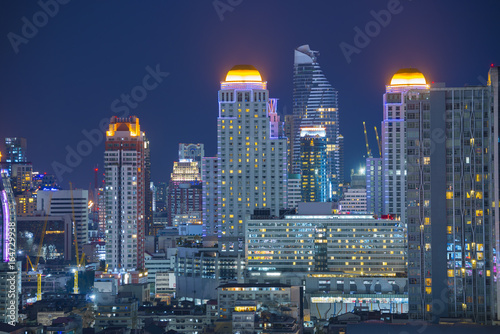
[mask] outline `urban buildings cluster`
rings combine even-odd
[[[318,62],[318,53],[305,44],[294,50],[293,83],[293,114],[280,116],[277,98],[272,98],[262,74],[252,65],[236,65],[229,70],[218,91],[217,155],[205,156],[204,143],[181,143],[168,181],[152,182],[150,144],[136,116],[110,119],[105,145],[102,184],[96,167],[94,187],[88,190],[76,189],[62,190],[51,175],[35,172],[27,157],[27,144],[24,138],[6,138],[0,181],[2,225],[2,261],[0,268],[0,321],[17,326],[68,329],[93,327],[96,332],[121,326],[131,329],[157,328],[182,333],[302,333],[327,320],[329,330],[341,332],[343,323],[375,316],[388,322],[471,323],[491,326],[500,320],[497,253],[500,232],[499,67],[490,67],[486,86],[447,87],[442,83],[430,84],[422,72],[412,68],[398,70],[387,85],[383,100],[379,157],[374,157],[367,143],[366,163],[345,182],[338,92],[330,85]],[[58,312],[46,313],[56,304]]]

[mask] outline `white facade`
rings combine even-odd
[[[395,214],[400,217],[401,221],[405,221],[406,217],[406,195],[405,191],[406,183],[406,121],[405,123],[406,110],[405,93],[411,90],[428,88],[425,82],[425,78],[417,76],[418,71],[414,69],[402,69],[395,74],[392,79],[390,84],[386,86],[386,92],[383,97],[383,101],[382,142],[383,171],[384,171],[383,181],[384,187],[384,205],[383,214]]]
[[[144,132],[140,131],[138,119],[134,117],[126,119],[112,119],[106,140],[105,163],[106,231],[106,263],[111,271],[121,269],[131,271],[144,268],[144,216],[145,212],[144,159]]]
[[[37,210],[43,210],[48,214],[58,216],[69,215],[75,219],[72,222],[72,231],[77,237],[78,247],[80,256],[81,256],[84,245],[88,243],[88,190],[68,190],[48,191],[38,191],[37,196]]]
[[[221,83],[221,89],[219,93],[218,142],[219,175],[218,182],[218,201],[219,205],[218,216],[219,227],[218,234],[220,239],[219,246],[222,252],[230,252],[243,251],[245,231],[244,219],[246,214],[252,214],[255,209],[270,209],[272,215],[279,216],[279,209],[287,207],[286,190],[287,168],[286,162],[287,146],[287,138],[272,138],[270,129],[273,122],[270,118],[269,93],[267,89],[267,83],[262,80],[257,70],[251,66],[246,65],[234,66],[228,74],[225,81]]]
[[[365,188],[350,188],[344,194],[343,198],[340,202],[340,211],[347,212],[347,211],[352,212],[367,212],[367,194]]]

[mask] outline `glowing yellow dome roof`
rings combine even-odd
[[[425,85],[427,84],[426,80],[423,74],[419,70],[412,68],[404,68],[406,69],[401,69],[395,73],[391,80],[390,86],[406,86]]]
[[[250,65],[236,65],[228,72],[225,81],[228,82],[262,82],[262,78],[258,70],[254,66]]]

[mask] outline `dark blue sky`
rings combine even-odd
[[[372,152],[378,152],[372,126],[379,127],[382,116],[382,95],[392,74],[400,68],[415,67],[421,70],[429,81],[444,81],[448,85],[481,84],[479,76],[486,77],[489,65],[500,63],[499,21],[500,1],[462,1],[401,0],[387,25],[374,32],[369,43],[352,56],[349,64],[338,46],[343,42],[354,45],[355,27],[363,29],[374,19],[371,14],[395,5],[392,0],[374,1],[219,0],[224,4],[237,4],[219,18],[212,1],[68,1],[51,17],[38,13],[42,8],[34,1],[4,1],[0,2],[0,137],[19,136],[28,138],[28,155],[37,170],[52,173],[54,161],[66,166],[66,146],[75,149],[85,138],[81,131],[97,129],[101,120],[118,114],[110,105],[123,94],[140,93],[147,66],[170,74],[129,112],[138,116],[142,127],[151,141],[153,181],[167,181],[180,142],[203,142],[208,156],[216,153],[217,90],[226,73],[234,64],[254,64],[267,81],[271,96],[279,98],[279,109],[291,114],[293,49],[303,44],[310,44],[311,49],[321,51],[319,61],[329,80],[339,92],[341,131],[345,138],[346,151],[345,160],[346,172],[362,163],[365,149],[362,121],[367,122]],[[63,187],[70,181],[85,190],[93,180],[93,167],[97,164],[102,167],[104,144],[90,147],[91,153],[63,176]],[[26,28],[23,35],[24,16],[31,24],[35,18],[39,26],[36,33]]]

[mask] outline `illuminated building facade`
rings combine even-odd
[[[83,250],[83,246],[89,242],[88,229],[88,190],[63,190],[53,191],[45,190],[37,192],[37,210],[39,211],[43,210],[46,215],[55,216],[64,216],[69,215],[73,217],[71,230],[76,236],[78,244],[79,254],[81,255]],[[74,237],[72,241],[74,244]],[[73,243],[73,250],[75,249]]]
[[[329,201],[340,199],[340,185],[344,182],[341,145],[340,141],[344,140],[339,131],[338,93],[331,85],[323,73],[317,60],[318,52],[310,50],[309,45],[302,45],[294,51],[294,73],[293,80],[294,84],[293,101],[293,132],[291,150],[291,154],[293,158],[293,173],[300,173],[302,160],[300,159],[301,149],[300,132],[302,127],[321,126],[326,129],[326,141],[328,192],[327,197]]]
[[[327,160],[327,145],[326,131],[324,127],[302,127],[300,135],[300,155],[301,165],[300,169],[301,179],[302,201],[307,202],[325,202],[329,199],[328,195]]]
[[[390,84],[386,86],[386,92],[383,98],[384,105],[382,127],[382,151],[384,178],[383,182],[384,186],[384,203],[383,214],[395,214],[400,217],[401,221],[405,221],[406,211],[406,196],[405,192],[406,180],[406,163],[405,118],[406,108],[405,93],[410,90],[425,89],[429,87],[423,74],[416,69],[410,68],[406,68],[396,72],[392,78]]]
[[[145,205],[145,235],[154,235],[153,208],[153,192],[151,188],[151,157],[150,142],[145,136],[144,141],[144,183]]]
[[[181,214],[187,214],[194,211],[202,211],[202,191],[201,176],[199,170],[199,163],[190,159],[185,159],[178,162],[174,162],[173,170],[168,189],[168,202],[167,209],[168,225],[172,226],[174,217]]]
[[[156,212],[162,212],[166,211],[167,203],[167,199],[168,183],[164,182],[160,182],[155,184],[156,190]]]
[[[250,273],[255,272],[267,273],[302,272],[314,272],[323,265],[318,263],[319,255],[323,251],[320,246],[325,246],[326,254],[326,263],[322,272],[337,272],[347,274],[386,276],[406,276],[406,231],[401,222],[387,219],[377,219],[370,215],[299,215],[286,216],[282,219],[251,219],[247,221],[246,249],[247,259],[247,269]]]
[[[11,178],[12,187],[15,194],[21,194],[32,189],[33,187],[32,178],[33,168],[31,163],[12,163],[11,166],[12,173]]]
[[[408,254],[410,317],[417,319],[434,320],[438,317],[452,317],[467,318],[477,323],[485,324],[498,319],[497,285],[498,265],[497,259],[498,235],[498,208],[494,203],[499,203],[498,128],[498,67],[491,67],[488,86],[456,88],[446,88],[442,85],[436,85],[427,90],[412,90],[405,94],[407,110],[407,188]],[[445,307],[436,306],[435,300],[443,300]],[[443,299],[443,290],[447,297]]]
[[[218,180],[219,174],[218,163],[218,159],[214,157],[204,157],[202,160],[202,167],[201,171],[202,175],[202,189],[203,193],[202,198],[203,231],[203,237],[212,237],[217,236],[218,232]]]
[[[16,204],[16,211],[17,217],[23,217],[32,216],[36,210],[37,209],[36,198],[36,193],[30,192],[25,192],[25,193],[18,195],[15,196]]]
[[[244,246],[245,226],[244,222],[245,216],[260,208],[270,209],[273,215],[279,216],[279,209],[287,207],[286,190],[287,166],[287,155],[286,138],[274,137],[271,129],[276,120],[273,114],[275,109],[271,104],[276,102],[269,98],[267,82],[263,81],[261,75],[252,65],[239,65],[233,67],[227,74],[225,81],[221,82],[221,88],[218,93],[219,101],[219,111],[217,135],[218,159],[218,222],[219,246],[222,252],[234,253],[243,251]]]
[[[0,321],[14,326],[18,320],[19,269],[16,262],[17,248],[17,224],[15,208],[15,201],[7,170],[0,170],[0,205],[1,233],[0,252],[1,256],[0,267]]]
[[[106,262],[110,270],[120,270],[131,271],[144,269],[145,210],[145,134],[141,131],[138,117],[133,116],[128,118],[120,118],[114,117],[110,119],[109,129],[106,134],[105,159],[106,237]]]
[[[10,176],[12,176],[12,164],[22,164],[27,162],[27,141],[25,138],[15,137],[5,138],[5,145],[6,151],[3,160],[6,164]]]

